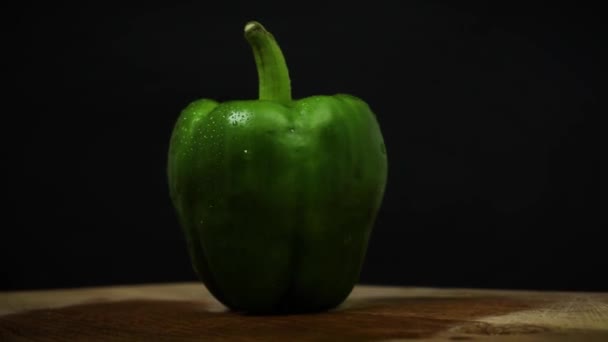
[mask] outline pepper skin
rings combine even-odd
[[[315,96],[292,101],[288,72],[282,53],[272,35],[258,22],[249,22],[245,28],[245,36],[252,47],[258,70],[261,99],[232,101],[221,103],[208,99],[195,100],[183,110],[174,128],[169,147],[168,174],[170,195],[186,239],[194,269],[209,291],[231,310],[252,313],[286,313],[324,311],[335,307],[344,301],[358,280],[371,232],[383,197],[387,175],[387,157],[382,135],[376,117],[365,102],[351,95]]]

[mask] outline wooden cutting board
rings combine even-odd
[[[316,314],[279,316],[252,316],[231,312],[214,300],[200,283],[180,283],[175,284],[149,285],[0,293],[0,341],[307,341],[554,341],[608,341],[608,293],[548,292],[358,286],[343,305],[332,311]]]

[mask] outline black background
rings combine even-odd
[[[364,283],[404,285],[579,290],[608,290],[604,208],[606,173],[601,126],[594,121],[599,104],[599,55],[605,41],[598,8],[568,5],[522,6],[507,1],[484,5],[429,1],[304,4],[285,2],[273,4],[198,1],[126,7],[77,2],[71,5],[22,3],[19,7],[5,5],[5,77],[3,129],[7,152],[1,258],[1,289],[43,288],[194,280],[181,232],[169,200],[165,170],[169,137],[178,114],[190,101],[206,96],[220,101],[257,97],[257,76],[251,52],[241,33],[246,20],[257,19],[273,32],[282,47],[290,68],[294,97],[345,92],[364,98],[377,114],[386,142],[390,167],[386,195],[372,237],[361,279]]]

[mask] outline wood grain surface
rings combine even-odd
[[[214,300],[201,284],[195,283],[109,287],[40,291],[8,292],[0,293],[0,341],[500,341],[608,341],[608,293],[545,292],[460,289],[409,288],[370,286],[357,286],[345,303],[335,310],[316,314],[276,316],[254,316],[231,312]]]

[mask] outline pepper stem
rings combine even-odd
[[[251,21],[245,25],[244,32],[245,37],[252,49],[254,56],[258,73],[259,85],[259,100],[269,100],[287,104],[292,101],[290,80],[287,66],[282,51],[271,33],[266,30],[259,22]]]

